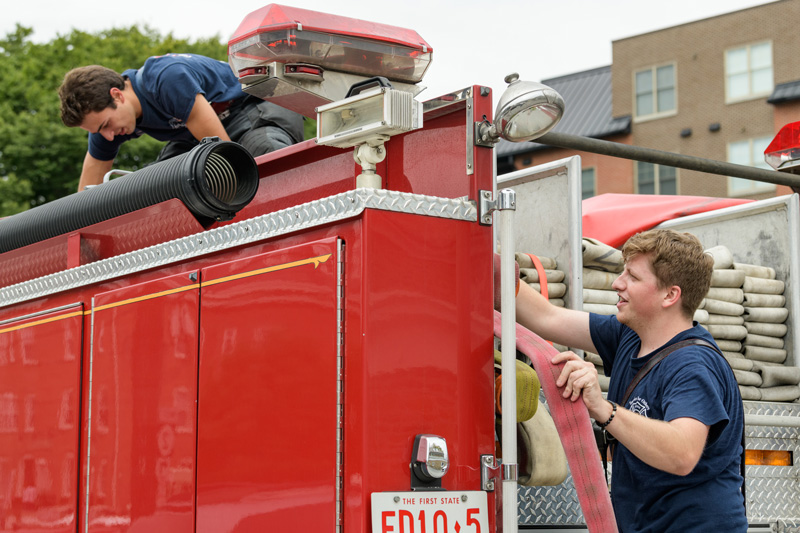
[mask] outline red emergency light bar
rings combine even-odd
[[[275,4],[271,4],[249,14],[240,25],[229,42],[228,49],[229,62],[237,75],[249,69],[272,62],[309,64],[332,70],[371,77],[380,76],[405,83],[416,83],[421,80],[431,61],[432,49],[415,31],[398,27]]]
[[[788,168],[797,166],[800,159],[800,122],[794,122],[786,125],[781,129],[767,148],[764,153],[766,162],[776,170],[787,170]]]

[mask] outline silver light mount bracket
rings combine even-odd
[[[516,210],[516,192],[512,189],[504,189],[497,192],[497,198],[493,200],[491,191],[485,190],[480,190],[479,218],[478,220],[481,225],[491,225],[493,220],[492,215],[492,211],[512,210]]]

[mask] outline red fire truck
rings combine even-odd
[[[414,98],[433,51],[415,31],[271,4],[247,16],[229,43],[229,60],[247,92],[318,119],[318,138],[254,159],[236,144],[209,139],[190,153],[0,221],[0,531],[49,532],[302,532],[483,533],[516,529],[516,443],[513,415],[504,419],[503,466],[496,459],[493,349],[496,330],[503,329],[503,367],[514,369],[513,311],[500,329],[493,312],[494,215],[508,240],[514,195],[496,193],[493,145],[497,139],[528,140],[549,130],[560,117],[564,102],[551,89],[512,78],[494,113],[490,88],[473,86],[420,103]],[[514,379],[503,390],[503,413],[513,413]],[[594,441],[582,442],[588,462],[600,468]],[[503,266],[504,290],[514,290],[509,260]],[[596,499],[608,506],[604,484]],[[506,259],[514,246],[502,246]]]
[[[493,150],[475,145],[473,123],[493,116],[490,90],[476,86],[421,104],[412,98],[432,55],[430,46],[413,31],[271,4],[247,16],[230,43],[230,62],[248,91],[312,116],[320,108],[320,138],[254,160],[232,143],[208,141],[185,157],[120,178],[3,221],[0,285],[0,531],[395,531],[484,532],[495,529],[495,497],[482,488],[481,456],[495,456],[492,280],[492,225],[479,217],[480,199],[493,196]],[[345,98],[348,88],[371,77],[372,81]]]

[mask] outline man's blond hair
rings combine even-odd
[[[657,280],[660,288],[678,286],[681,290],[681,309],[684,315],[691,318],[705,296],[708,292],[714,263],[710,254],[705,253],[702,244],[694,235],[667,229],[655,229],[633,235],[625,244],[622,249],[623,258],[626,263],[636,256],[643,255],[647,256]]]

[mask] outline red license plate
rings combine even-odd
[[[489,533],[487,494],[482,491],[432,491],[430,492],[389,492],[371,493],[372,510],[372,533]]]

